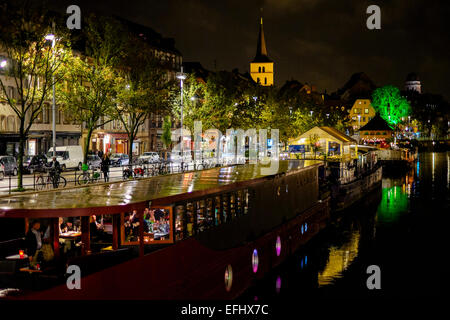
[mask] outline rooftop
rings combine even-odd
[[[387,130],[391,131],[393,130],[383,118],[378,114],[376,114],[374,118],[370,120],[367,124],[359,129],[359,131],[363,131],[366,130],[370,131],[383,130]]]

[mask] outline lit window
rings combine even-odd
[[[280,256],[281,252],[281,240],[279,236],[277,236],[276,244],[275,248],[276,246],[276,252],[277,256]]]
[[[369,113],[369,109],[367,108],[365,108],[365,114],[368,114]]]
[[[229,292],[231,290],[233,278],[233,274],[231,265],[229,265],[226,267],[225,274],[225,287],[227,292]]]
[[[305,232],[307,232],[308,228],[308,226],[306,222],[305,224]]]
[[[276,292],[279,293],[281,288],[281,278],[279,275],[276,280]]]
[[[257,249],[255,249],[253,250],[252,259],[252,264],[253,272],[256,273],[258,269],[259,261],[259,259]]]

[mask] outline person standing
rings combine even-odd
[[[42,246],[42,234],[40,228],[40,222],[38,221],[34,221],[31,225],[31,227],[26,235],[27,253],[29,258],[30,264],[30,266],[34,267],[39,261],[38,260],[39,253],[41,252]]]
[[[101,164],[101,169],[103,173],[104,177],[104,181],[107,182],[109,181],[109,171],[110,161],[107,154],[104,154]]]

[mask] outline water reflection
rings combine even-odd
[[[393,296],[415,296],[439,294],[442,286],[442,276],[436,272],[442,264],[439,260],[449,250],[442,238],[447,234],[442,220],[448,211],[450,196],[448,189],[450,185],[450,152],[446,153],[428,153],[420,154],[418,160],[409,172],[395,176],[384,176],[378,195],[370,195],[361,203],[351,210],[347,210],[316,237],[250,290],[252,293],[250,299],[256,294],[261,298],[289,298],[302,296],[335,297],[349,296],[354,297],[369,297],[370,293],[366,286],[367,275],[366,270],[369,265],[379,265],[383,275],[382,295]],[[273,281],[277,282],[283,277],[283,290],[274,289]],[[418,259],[418,253],[427,255],[429,259]],[[242,299],[248,299],[245,294]]]
[[[339,246],[333,246],[329,248],[329,254],[328,261],[323,271],[318,273],[318,285],[319,287],[331,284],[337,279],[342,277],[342,273],[351,265],[353,261],[358,255],[360,232],[359,230],[355,230],[350,237],[349,241]]]

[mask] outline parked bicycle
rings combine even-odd
[[[77,177],[77,181],[78,185],[84,185],[90,183],[95,183],[99,181],[100,177],[100,173],[95,169],[92,171],[92,175],[89,171],[85,171]]]

